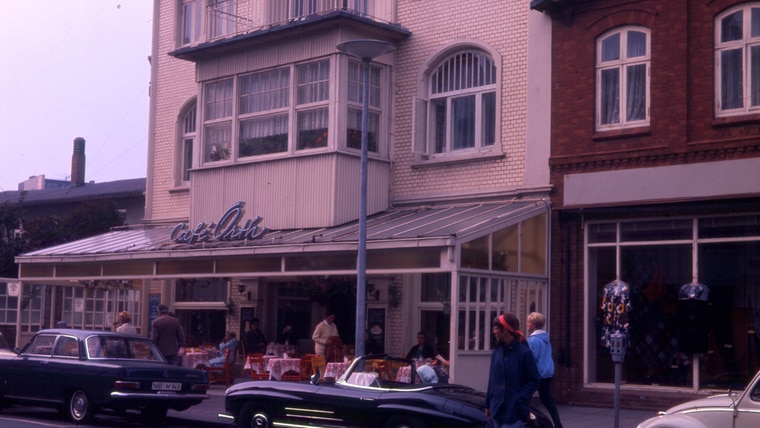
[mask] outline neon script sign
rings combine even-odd
[[[239,201],[226,210],[217,222],[211,222],[207,224],[203,221],[194,228],[190,230],[185,222],[175,225],[169,238],[176,243],[181,243],[194,244],[198,242],[206,242],[214,240],[221,241],[230,241],[253,240],[262,238],[269,230],[265,227],[260,227],[259,224],[263,219],[259,215],[252,219],[247,219],[243,225],[240,225],[243,212],[244,202]]]

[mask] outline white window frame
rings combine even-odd
[[[191,105],[184,109],[184,113],[180,118],[179,122],[180,132],[179,131],[180,139],[177,152],[177,183],[181,185],[190,182],[190,171],[194,164],[194,151],[197,139],[197,105],[194,100]]]
[[[760,65],[760,34],[752,36],[752,11],[755,10],[758,14],[755,19],[760,19],[760,3],[755,2],[745,4],[729,9],[715,18],[715,117],[722,117],[742,115],[750,113],[756,113],[760,111],[760,69],[754,71],[752,61],[752,50],[754,49],[758,60],[755,66]],[[741,106],[723,108],[724,91],[723,54],[737,50],[741,51]],[[737,12],[741,12],[742,20],[741,39],[722,42],[722,21]],[[755,100],[753,106],[753,91]]]
[[[425,96],[414,98],[413,115],[413,152],[426,160],[451,158],[459,159],[485,152],[497,151],[501,154],[500,136],[501,110],[501,74],[500,60],[482,48],[474,46],[463,46],[451,51],[430,64],[424,74]],[[452,106],[454,101],[466,97],[474,97],[474,124],[472,144],[459,148],[455,148],[453,139],[454,129]],[[461,79],[450,88],[436,88],[435,79],[438,74],[447,72],[461,62],[461,58],[467,54],[477,58],[477,64],[482,64],[485,71],[477,75],[481,81]],[[486,141],[488,135],[484,132],[485,108],[485,98],[493,96],[493,118],[492,141]],[[442,129],[445,134],[441,145],[436,142],[436,105],[443,105],[446,113]]]
[[[363,107],[363,90],[364,64],[349,58],[347,67],[348,81],[347,95],[345,103],[346,107],[346,119],[345,134],[346,138],[344,145],[347,150],[361,150],[361,118]],[[383,134],[384,122],[383,107],[386,103],[382,89],[385,85],[383,68],[374,64],[370,64],[369,98],[368,107],[369,118],[368,141],[368,153],[384,154]],[[358,123],[354,132],[348,132],[351,126],[352,114],[358,114]],[[372,133],[375,137],[375,144],[372,143]],[[358,137],[358,145],[356,140]]]
[[[651,57],[651,32],[649,28],[638,26],[627,26],[617,28],[604,34],[597,39],[596,50],[596,130],[602,131],[636,127],[649,126],[650,122],[650,91]],[[645,104],[644,109],[645,117],[641,119],[628,119],[628,110],[627,106],[628,98],[628,86],[627,71],[640,65],[645,65]],[[618,89],[617,93],[618,111],[617,122],[603,122],[602,105],[604,94],[602,86],[604,72],[618,70]],[[646,37],[646,54],[629,58],[627,48],[628,35],[632,32],[644,33]],[[619,58],[605,61],[603,59],[603,42],[616,35],[619,35]]]
[[[181,9],[179,14],[181,21],[178,26],[180,28],[179,41],[181,46],[197,44],[203,39],[203,27],[204,23],[203,16],[204,13],[203,8],[204,0],[182,0],[180,7]]]
[[[206,83],[203,87],[203,133],[202,154],[203,164],[212,163],[221,163],[230,162],[233,158],[233,148],[236,135],[233,124],[236,111],[235,92],[235,78],[231,77]],[[226,127],[229,137],[219,142],[210,142],[209,138],[212,129],[216,131],[223,131]],[[220,86],[230,85],[229,93],[225,90],[221,95],[211,99],[211,89]]]

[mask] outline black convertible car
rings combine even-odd
[[[410,427],[415,428],[436,427],[484,427],[486,423],[484,410],[485,394],[465,386],[453,384],[423,384],[417,375],[415,365],[411,360],[374,355],[357,358],[340,378],[333,382],[318,380],[315,374],[309,382],[251,381],[234,385],[226,391],[225,404],[226,413],[219,414],[219,420],[237,424],[241,428],[263,428],[277,426],[361,427],[392,428]],[[551,428],[552,424],[548,418],[533,408],[531,426]]]
[[[208,382],[205,371],[183,368],[168,364],[153,343],[144,337],[108,332],[65,329],[39,331],[18,354],[0,357],[0,405],[21,404],[55,407],[75,423],[85,423],[98,412],[107,409],[119,412],[134,409],[141,411],[144,418],[154,421],[164,418],[168,409],[183,410],[200,403],[207,397]]]

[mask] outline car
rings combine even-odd
[[[760,426],[760,372],[758,372],[743,391],[734,392],[730,391],[726,393],[689,401],[671,408],[639,424],[637,428],[663,428],[668,427],[691,428],[706,428],[710,427],[731,428],[752,428]]]
[[[12,357],[0,358],[0,405],[20,404],[56,408],[73,422],[79,424],[89,422],[97,413],[108,410],[120,413],[137,409],[147,421],[163,420],[169,408],[180,411],[198,404],[207,398],[208,383],[205,371],[180,367],[169,364],[152,341],[141,336],[113,332],[67,329],[46,329],[36,333],[25,347]]]
[[[256,380],[236,384],[227,389],[225,395],[225,412],[218,414],[218,420],[244,428],[264,428],[276,426],[335,426],[396,428],[405,427],[421,428],[430,427],[484,427],[487,421],[484,410],[485,394],[464,385],[421,383],[414,362],[404,358],[390,357],[386,355],[368,355],[356,358],[336,381],[320,380],[315,373],[309,381],[293,382],[266,380]],[[532,426],[550,428],[552,424],[548,418],[536,409],[532,409]]]

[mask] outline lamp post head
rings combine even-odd
[[[355,39],[339,43],[336,47],[339,51],[350,54],[359,58],[364,62],[368,62],[377,57],[395,50],[397,48],[392,43],[380,40],[370,39]]]

